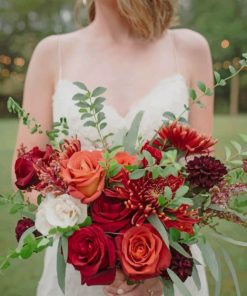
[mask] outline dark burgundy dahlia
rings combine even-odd
[[[192,160],[188,162],[186,167],[188,175],[187,180],[193,185],[195,185],[205,189],[210,189],[221,181],[223,180],[224,175],[226,175],[227,171],[226,167],[220,161],[215,159],[214,157],[208,156],[202,156],[200,157],[196,157]]]
[[[189,277],[192,275],[193,263],[194,265],[193,260],[192,258],[188,258],[184,256],[175,250],[176,249],[171,248],[172,259],[171,262],[169,269],[171,269],[183,282]],[[188,245],[182,244],[183,249],[190,255],[192,255],[190,249]],[[166,279],[170,279],[168,273],[166,272],[165,271],[164,276]]]

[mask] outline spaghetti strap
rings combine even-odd
[[[58,79],[59,81],[62,77],[62,60],[61,45],[61,40],[60,36],[58,36],[57,41],[57,53],[58,67],[57,76],[58,74]]]
[[[172,49],[175,63],[176,71],[177,74],[180,74],[180,69],[177,55],[177,51],[176,44],[175,35],[173,30],[170,30],[171,41],[172,45]]]

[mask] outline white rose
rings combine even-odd
[[[48,194],[39,206],[36,215],[36,219],[35,224],[36,228],[40,233],[44,235],[48,235],[50,229],[57,227],[61,227],[65,228],[69,226],[73,226],[83,222],[87,216],[87,206],[83,204],[78,200],[66,194],[61,195],[56,197],[52,194]]]

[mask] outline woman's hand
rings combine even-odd
[[[111,285],[107,286],[106,285],[103,289],[105,295],[108,296],[125,295],[133,290],[138,286],[136,285],[128,285],[126,281],[126,278],[122,271],[118,270],[117,269],[116,276],[116,277],[114,281]]]
[[[150,279],[146,280],[142,283],[137,285],[128,285],[122,272],[118,271],[116,278],[112,285],[108,286],[104,288],[104,292],[106,296],[115,296],[119,295],[126,296],[162,296],[163,294],[163,290],[161,281],[157,278]]]

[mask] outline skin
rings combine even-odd
[[[74,81],[82,81],[91,89],[101,85],[108,89],[106,95],[108,101],[122,116],[126,115],[135,101],[144,97],[161,80],[176,74],[176,66],[169,31],[164,32],[162,37],[154,41],[141,40],[132,34],[128,25],[124,19],[120,16],[113,0],[96,0],[96,20],[87,27],[68,34],[60,35],[61,59],[63,79]],[[58,78],[59,63],[58,58],[58,36],[50,36],[41,41],[35,49],[30,63],[25,82],[23,104],[24,109],[32,114],[42,126],[43,130],[51,130],[52,122],[52,99]],[[208,86],[213,86],[213,76],[211,55],[208,44],[204,37],[193,31],[186,29],[174,29],[172,33],[175,39],[179,70],[186,80],[188,86],[197,89],[196,82],[201,80]],[[146,280],[144,284],[131,286],[126,285],[122,272],[118,272],[115,282],[111,286],[103,288],[105,295],[115,296],[120,288],[124,291],[123,296],[149,296],[148,289],[152,288],[155,296],[162,296],[162,286],[159,279]],[[202,109],[193,105],[189,114],[189,121],[192,127],[203,133],[211,135],[212,129],[213,105],[213,97],[205,97],[201,99],[206,107]],[[30,135],[29,131],[20,123],[17,136],[16,149],[22,142],[29,148],[36,146],[44,148],[48,140],[46,136],[38,134]],[[16,153],[13,157],[13,163],[16,158]],[[13,170],[13,181],[15,179]]]

